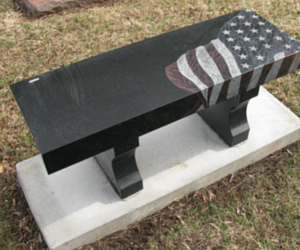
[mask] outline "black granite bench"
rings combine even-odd
[[[298,69],[300,58],[300,44],[285,33],[251,11],[246,9],[174,31],[72,64],[11,85],[11,89],[38,146],[49,174],[53,173],[85,159],[94,156],[121,198],[125,198],[144,188],[135,160],[135,150],[139,145],[139,136],[154,130],[197,112],[201,115],[230,146],[246,140],[249,132],[246,114],[247,102],[258,93],[259,85]]]

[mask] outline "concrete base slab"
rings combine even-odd
[[[57,250],[68,249],[73,249],[97,240],[145,217],[166,206],[173,201],[193,191],[208,185],[237,170],[259,160],[277,150],[300,139],[300,119],[263,88],[261,88],[259,96],[250,101],[248,108],[248,118],[251,129],[248,140],[230,149],[206,123],[197,115],[193,115],[155,131],[140,137],[140,146],[136,152],[136,157],[139,168],[144,181],[144,191],[126,201],[122,201],[115,193],[93,158],[88,159],[51,175],[47,175],[42,159],[40,155],[17,164],[18,177],[32,212],[49,248]]]

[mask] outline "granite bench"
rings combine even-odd
[[[197,112],[231,147],[247,139],[249,131],[246,114],[247,102],[258,94],[259,86],[276,78],[299,69],[300,57],[300,43],[249,9],[246,9],[164,34],[69,65],[11,85],[11,89],[29,127],[43,158],[48,175],[93,156],[99,164],[119,196],[123,199],[135,193],[143,188],[142,179],[135,160],[135,150],[139,145],[139,136],[181,119]]]

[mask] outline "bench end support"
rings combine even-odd
[[[135,156],[135,150],[139,145],[138,137],[133,140],[130,140],[124,143],[118,145],[111,149],[94,156],[95,160],[96,160],[114,189],[121,199],[125,199],[135,194],[143,189],[143,185],[142,178],[140,174],[136,163]]]
[[[259,89],[258,87],[247,92],[231,98],[225,101],[203,110],[199,111],[198,115],[202,117],[215,131],[230,147],[234,146],[246,140],[247,140],[250,129],[247,119],[247,115],[246,113],[249,100],[254,97],[258,95]]]

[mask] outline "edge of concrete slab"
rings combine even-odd
[[[249,103],[248,116],[251,129],[248,140],[232,148],[228,148],[224,142],[197,116],[191,116],[139,138],[141,147],[137,151],[137,160],[144,182],[144,190],[138,195],[124,202],[118,198],[92,158],[52,175],[47,175],[40,155],[34,157],[17,164],[17,174],[26,198],[39,227],[49,248],[54,250],[69,250],[96,241],[137,221],[163,208],[173,201],[214,182],[244,167],[260,160],[270,154],[300,139],[300,119],[269,93],[261,87],[260,95]],[[86,178],[80,189],[76,183],[84,180],[80,178]],[[95,191],[99,184],[99,192]],[[268,130],[268,124],[273,126]],[[258,109],[256,113],[252,109]],[[170,144],[169,148],[165,149]]]

